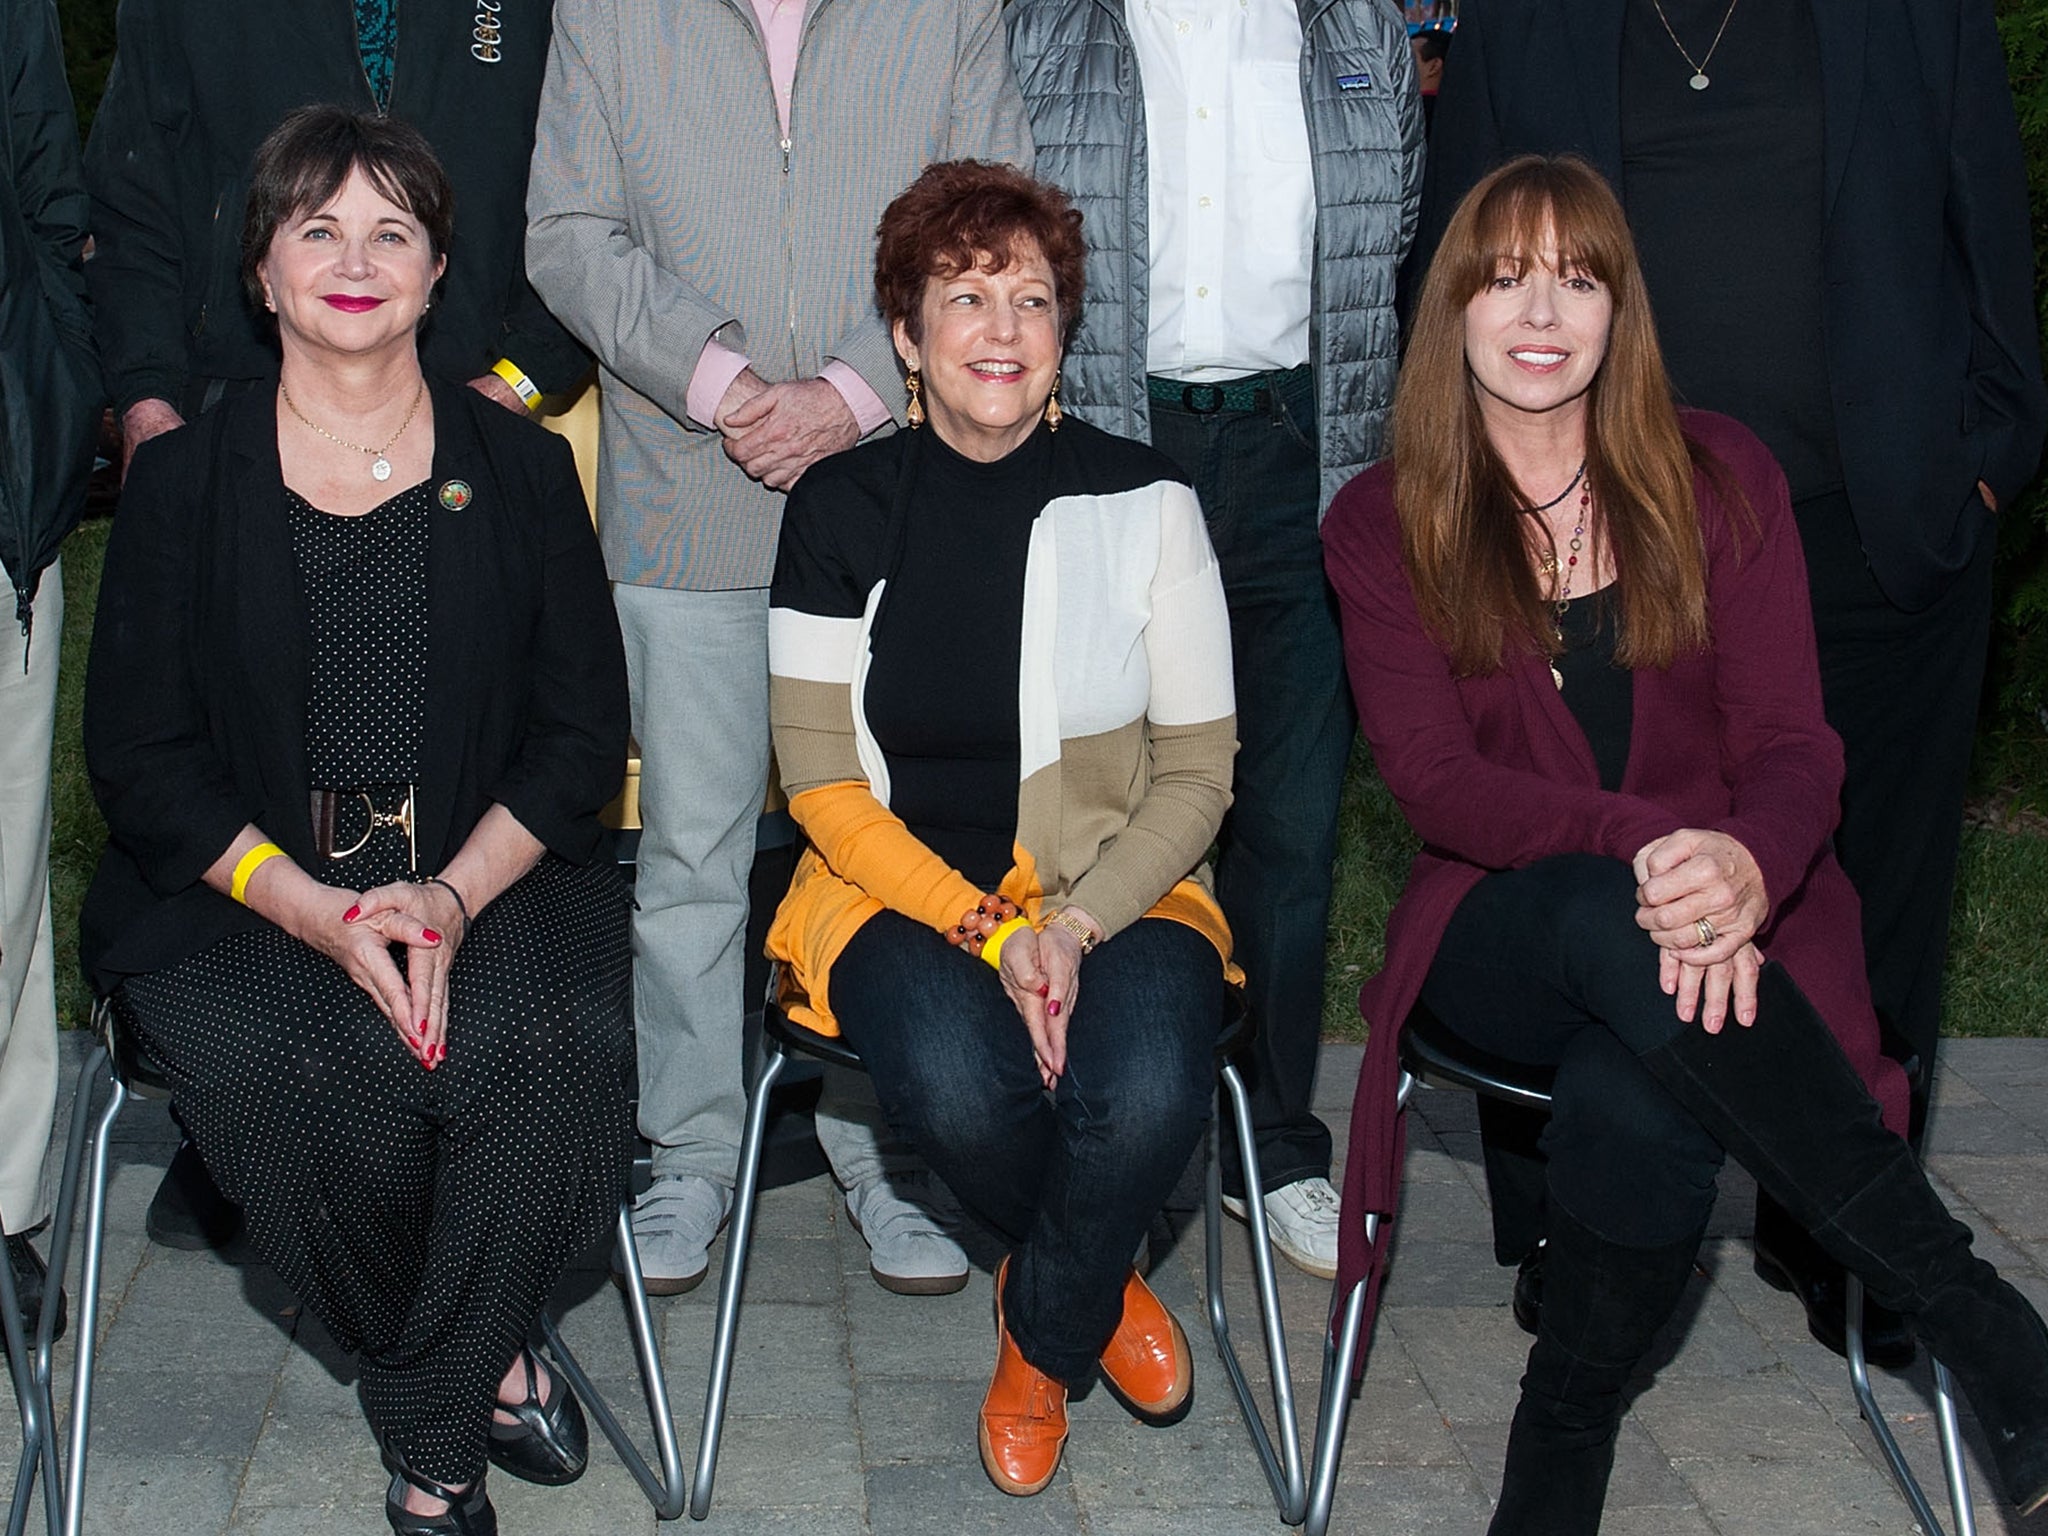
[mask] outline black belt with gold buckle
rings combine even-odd
[[[309,797],[315,849],[321,856],[339,862],[363,851],[380,828],[396,828],[406,836],[410,871],[417,873],[414,787],[409,784],[389,784],[349,789],[313,789]]]

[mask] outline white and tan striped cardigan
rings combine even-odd
[[[1147,914],[1185,921],[1210,937],[1227,966],[1231,940],[1202,863],[1227,807],[1236,742],[1229,625],[1218,569],[1195,494],[1155,451],[1072,421],[1056,436],[1047,497],[1030,534],[1024,580],[1020,673],[1015,680],[1021,745],[1014,864],[999,888],[1031,917],[1072,902],[1093,915],[1110,936]],[[770,701],[775,747],[791,809],[810,840],[767,939],[803,1023],[834,1033],[828,983],[832,962],[863,923],[886,906],[939,930],[956,923],[983,893],[928,848],[889,810],[889,767],[865,720],[863,693],[874,621],[888,590],[895,499],[916,494],[920,434],[900,434],[815,465],[790,499],[770,621]]]

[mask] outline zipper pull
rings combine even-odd
[[[792,141],[787,136],[779,141],[783,157],[783,168],[785,176],[790,174],[791,166]]]

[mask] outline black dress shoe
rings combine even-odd
[[[387,1520],[396,1536],[497,1536],[498,1526],[495,1510],[485,1490],[482,1476],[466,1490],[457,1493],[395,1464],[385,1506]],[[448,1508],[439,1515],[418,1514],[406,1508],[404,1500],[407,1485],[447,1502]]]
[[[228,1201],[214,1183],[190,1138],[181,1141],[176,1153],[148,1208],[145,1225],[151,1242],[182,1251],[216,1251],[231,1262],[242,1262],[247,1256],[246,1244],[242,1240],[244,1220],[241,1208]]]
[[[487,1453],[492,1464],[508,1474],[538,1485],[561,1486],[581,1478],[588,1462],[588,1430],[581,1406],[558,1368],[550,1373],[549,1398],[540,1398],[538,1365],[530,1347],[519,1356],[525,1368],[525,1397],[517,1404],[499,1402],[498,1408],[513,1415],[517,1423],[507,1424],[492,1420]]]
[[[1810,1336],[1834,1353],[1846,1358],[1846,1272],[1819,1250],[1817,1263],[1798,1251],[1798,1243],[1772,1245],[1760,1236],[1755,1244],[1754,1274],[1776,1289],[1794,1294],[1804,1308]],[[1902,1315],[1865,1294],[1863,1313],[1864,1353],[1869,1365],[1898,1370],[1911,1364],[1916,1355],[1916,1343]]]
[[[17,1299],[22,1310],[25,1335],[32,1340],[39,1324],[45,1299],[50,1289],[45,1262],[25,1234],[9,1234],[5,1239],[8,1261]],[[62,1339],[68,1323],[68,1313],[64,1293],[57,1287],[53,1338]]]
[[[1524,1257],[1518,1267],[1511,1295],[1511,1311],[1517,1325],[1531,1336],[1538,1335],[1543,1299],[1545,1243],[1539,1241]]]

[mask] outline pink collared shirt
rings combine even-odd
[[[781,131],[788,136],[792,85],[802,33],[807,0],[751,0],[765,47]],[[705,426],[715,425],[716,413],[728,389],[750,362],[747,356],[724,345],[715,336],[707,341],[692,375],[686,397],[690,417]],[[853,368],[834,358],[825,364],[818,376],[832,385],[844,399],[863,437],[890,420],[891,412],[876,393]]]

